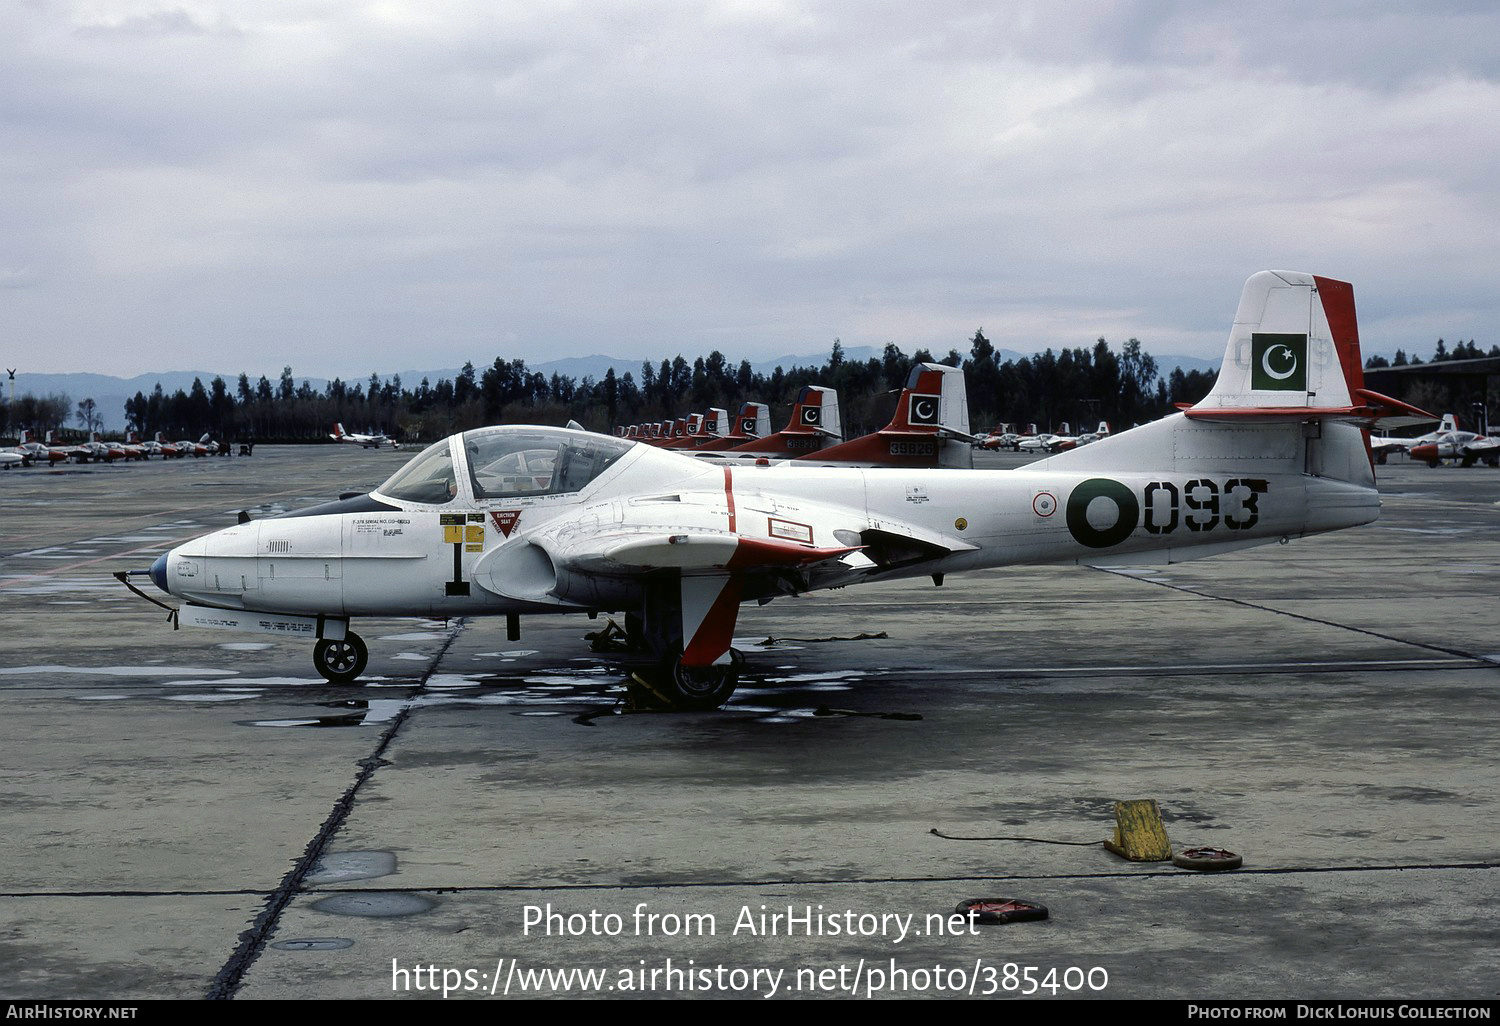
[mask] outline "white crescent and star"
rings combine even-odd
[[[1298,364],[1296,355],[1291,348],[1283,344],[1279,344],[1268,347],[1265,351],[1262,358],[1262,370],[1266,375],[1275,380],[1286,380],[1296,373]],[[1284,351],[1291,360],[1291,367],[1284,372],[1279,373],[1271,367],[1271,355],[1279,350]]]

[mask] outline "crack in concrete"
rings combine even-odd
[[[409,716],[413,706],[407,704],[395,715],[380,736],[372,753],[359,762],[359,773],[337,802],[317,833],[310,841],[301,857],[283,879],[249,929],[241,933],[238,946],[216,976],[204,998],[210,1000],[230,1000],[241,985],[246,974],[263,951],[281,915],[300,891],[304,881],[352,810],[358,792],[384,762],[383,755]],[[446,639],[423,674],[419,688],[424,687],[463,628],[467,618],[457,618],[449,628]]]

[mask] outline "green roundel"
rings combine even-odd
[[[1097,478],[1086,480],[1073,489],[1067,501],[1066,520],[1069,531],[1079,543],[1094,548],[1104,548],[1123,542],[1136,528],[1140,512],[1139,503],[1132,491],[1118,481]],[[1101,529],[1093,526],[1086,515],[1093,500],[1100,497],[1109,499],[1115,506],[1117,515],[1115,522],[1111,526]]]

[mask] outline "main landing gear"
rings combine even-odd
[[[658,608],[654,629],[648,628],[651,607],[644,613],[630,612],[625,614],[623,628],[612,620],[601,631],[587,635],[595,652],[624,652],[652,655],[655,663],[635,669],[633,676],[659,701],[664,701],[673,708],[687,710],[713,710],[725,704],[736,689],[744,658],[736,649],[727,649],[728,659],[715,665],[684,665],[681,633],[673,629],[682,614],[669,606],[664,615]]]
[[[742,578],[726,572],[687,577],[676,572],[656,576],[646,583],[640,609],[627,615],[624,634],[629,648],[650,653],[654,666],[639,675],[649,688],[673,707],[688,710],[714,710],[725,704],[736,690],[743,658],[730,647],[743,589]],[[342,638],[322,638],[316,642],[312,659],[317,672],[332,684],[351,684],[365,669],[369,650],[359,636],[346,628]],[[595,640],[596,649],[619,642],[605,630]]]
[[[743,579],[737,575],[721,573],[698,575],[671,573],[652,577],[644,590],[639,633],[647,649],[656,657],[659,669],[652,687],[658,687],[675,708],[694,710],[715,710],[727,702],[738,684],[739,661],[730,646],[743,588]]]
[[[321,639],[316,643],[313,654],[314,666],[318,673],[331,683],[344,684],[353,682],[365,669],[368,659],[368,648],[360,637],[352,631],[347,631],[342,640]]]
[[[723,664],[704,666],[684,666],[681,654],[670,655],[663,662],[660,683],[665,686],[674,705],[679,708],[693,710],[712,710],[723,706],[736,690],[741,662],[738,653],[731,652],[731,661]]]

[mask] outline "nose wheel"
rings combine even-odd
[[[353,682],[365,669],[368,659],[368,649],[362,639],[352,631],[347,631],[343,640],[320,639],[315,646],[313,656],[314,666],[318,673],[331,683],[344,684]]]

